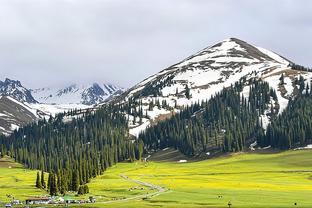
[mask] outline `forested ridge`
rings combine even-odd
[[[305,81],[301,75],[295,81],[296,85],[299,86],[298,93],[290,102],[287,108],[282,114],[278,115],[279,107],[276,92],[269,87],[268,83],[260,80],[253,79],[246,81],[244,78],[230,87],[225,89],[218,93],[207,102],[197,103],[185,108],[174,116],[149,128],[138,137],[143,140],[146,150],[157,150],[170,146],[180,150],[183,153],[190,156],[195,156],[202,153],[211,152],[231,152],[242,151],[247,148],[256,141],[260,147],[270,146],[281,149],[287,149],[306,144],[311,141],[310,136],[312,132],[312,95],[312,91],[308,85],[305,85]],[[269,117],[272,122],[265,131],[262,120],[263,116]],[[245,85],[249,86],[249,94],[247,99],[242,92]],[[284,84],[282,74],[280,86]]]
[[[4,137],[0,139],[1,152],[7,154],[12,157],[18,162],[24,164],[27,168],[43,170],[50,173],[48,184],[48,188],[51,189],[51,182],[54,186],[52,192],[49,190],[51,194],[64,193],[67,191],[78,191],[79,187],[89,182],[91,178],[103,173],[107,168],[120,161],[128,160],[133,161],[141,158],[143,151],[143,144],[139,141],[134,142],[129,139],[127,121],[124,116],[118,113],[118,107],[110,105],[101,108],[94,112],[83,112],[75,111],[65,114],[60,114],[55,118],[51,117],[48,121],[42,120],[22,128],[15,132],[8,138]],[[71,117],[70,121],[66,120]]]
[[[238,151],[242,151],[249,142],[259,134],[263,134],[262,124],[259,115],[268,114],[273,118],[278,111],[278,106],[274,103],[277,101],[276,92],[269,87],[268,83],[258,80],[253,79],[248,81],[242,79],[232,86],[223,90],[218,93],[207,102],[197,103],[186,108],[171,118],[148,129],[139,136],[144,142],[146,149],[160,149],[168,146],[172,146],[178,149],[182,152],[187,155],[193,156],[201,152],[214,151],[222,151],[227,152]],[[245,85],[249,85],[249,99],[245,98],[242,92]]]
[[[285,149],[289,149],[312,143],[312,91],[300,95],[296,98],[290,101],[285,111],[274,120],[268,127],[265,135],[258,137],[258,143],[262,146],[271,146],[275,148]]]

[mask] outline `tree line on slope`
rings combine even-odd
[[[312,72],[312,68],[309,68],[298,64],[292,63],[290,63],[289,66],[290,67],[294,70],[302,71],[311,72]]]
[[[0,137],[0,144],[1,149],[18,162],[24,164],[27,168],[40,170],[49,172],[56,186],[48,186],[49,192],[53,194],[59,193],[63,194],[69,191],[79,191],[79,187],[88,183],[93,178],[101,174],[109,167],[120,161],[128,160],[133,161],[141,158],[143,151],[143,146],[142,142],[136,141],[130,141],[128,133],[128,126],[126,118],[117,111],[118,107],[111,105],[103,107],[95,112],[87,112],[79,118],[79,111],[74,111],[67,114],[60,114],[55,117],[48,120],[41,120],[37,122],[21,128],[8,137]],[[73,121],[66,121],[70,116]],[[55,189],[51,191],[51,187]]]
[[[246,144],[259,135],[265,134],[258,116],[266,114],[273,117],[278,113],[278,108],[275,104],[277,100],[276,92],[269,87],[268,83],[258,80],[253,79],[248,81],[242,79],[232,86],[223,90],[218,93],[207,102],[197,103],[186,108],[171,118],[158,124],[148,129],[138,137],[143,141],[147,150],[151,149],[155,150],[171,146],[177,148],[186,155],[193,156],[202,152],[212,151],[210,150],[228,152],[244,150]],[[245,98],[242,90],[246,84],[249,85],[249,99]]]
[[[241,151],[255,141],[262,147],[269,146],[281,149],[289,149],[310,143],[312,142],[312,91],[311,84],[305,84],[306,81],[301,75],[293,81],[297,88],[293,99],[290,99],[288,107],[284,110],[282,114],[278,115],[279,107],[276,92],[269,87],[268,83],[258,80],[252,79],[247,82],[244,78],[230,87],[225,89],[218,93],[207,102],[197,103],[186,108],[171,118],[157,124],[149,128],[144,132],[140,134],[139,138],[143,141],[147,150],[157,150],[170,146],[180,150],[184,154],[192,156],[209,151],[217,151],[228,152]],[[263,127],[263,115],[268,116],[271,122],[265,131]],[[248,99],[244,97],[243,88],[245,84],[250,85]],[[284,84],[282,74],[280,85]]]
[[[258,138],[259,145],[264,146],[271,146],[275,148],[285,149],[290,149],[311,143],[312,141],[312,90],[307,93],[301,94],[293,100],[290,101],[286,109],[269,125],[267,129],[266,134]]]

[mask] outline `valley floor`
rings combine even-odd
[[[229,201],[233,207],[262,207],[312,207],[312,151],[306,150],[304,151],[291,151],[280,153],[269,154],[249,153],[241,153],[204,161],[187,163],[165,162],[131,163],[121,163],[110,169],[106,172],[104,176],[93,181],[90,185],[90,190],[107,191],[111,194],[121,197],[130,193],[129,189],[136,186],[135,183],[130,186],[121,181],[120,174],[123,174],[132,179],[143,181],[163,187],[166,191],[155,197],[148,197],[144,200],[140,199],[104,206],[109,207],[117,206],[122,207],[226,207]]]
[[[303,150],[301,151],[290,151],[279,153],[239,153],[203,161],[186,163],[169,162],[125,163],[120,163],[106,171],[104,175],[96,178],[89,185],[91,195],[96,197],[98,203],[85,205],[87,207],[209,207],[220,208],[227,207],[230,201],[233,207],[248,208],[257,208],[270,207],[274,208],[305,207],[312,207],[312,150]],[[0,201],[6,200],[5,193],[12,193],[19,197],[41,194],[32,184],[35,179],[35,171],[26,171],[19,167],[14,168],[0,167]]]

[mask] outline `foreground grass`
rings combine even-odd
[[[99,184],[106,184],[109,194],[128,194],[128,188],[130,184],[120,181],[119,175],[124,174],[131,178],[149,182],[150,183],[166,187],[171,191],[149,199],[110,204],[104,205],[107,207],[227,207],[229,200],[234,207],[250,208],[251,207],[280,207],[312,207],[312,151],[290,151],[282,153],[268,154],[260,154],[252,153],[238,154],[205,161],[181,164],[172,162],[170,163],[163,163],[151,162],[147,164],[141,163],[132,164],[126,163],[121,163],[110,169],[105,174],[103,180],[99,178],[91,182],[90,187],[93,195],[103,191]],[[105,206],[98,204],[97,207]]]
[[[167,162],[131,163],[120,163],[106,171],[104,175],[92,180],[89,186],[91,193],[83,197],[93,196],[97,198],[98,203],[85,205],[85,207],[183,207],[209,207],[220,208],[227,207],[228,201],[232,203],[232,208],[265,208],[312,207],[312,151],[307,150],[303,151],[290,151],[281,153],[269,154],[245,153],[231,155],[205,161],[185,163]],[[16,198],[23,199],[29,196],[46,194],[34,187],[36,171],[25,170],[17,165],[16,167],[0,167],[0,201],[6,200],[5,194],[13,194]],[[143,199],[145,194],[158,192],[120,177],[121,173],[131,178],[168,188],[168,191],[154,197]],[[119,200],[130,198],[134,196],[143,196],[139,199],[122,201]]]

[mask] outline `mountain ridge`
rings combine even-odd
[[[203,49],[181,61],[166,68],[155,74],[150,76],[132,87],[120,96],[115,98],[111,102],[127,105],[127,102],[131,102],[140,103],[130,108],[134,109],[130,113],[124,112],[129,119],[130,133],[136,136],[146,128],[159,120],[166,117],[193,103],[209,100],[210,98],[223,89],[229,87],[244,77],[248,80],[252,78],[261,79],[268,82],[272,88],[276,91],[278,100],[276,104],[280,113],[285,109],[295,89],[295,80],[299,75],[303,75],[307,83],[311,76],[311,72],[305,72],[292,69],[293,62],[269,50],[256,46],[250,44],[236,38],[228,38],[218,43]],[[139,119],[135,119],[137,112],[141,109],[144,113],[144,118]],[[263,115],[263,119],[267,125],[270,121],[270,116]],[[285,74],[285,83],[280,85],[280,77]],[[249,86],[245,86],[244,93],[248,98]]]
[[[65,104],[71,103],[87,105],[91,106],[105,101],[109,96],[113,95],[118,96],[114,93],[118,92],[121,93],[124,89],[115,85],[106,83],[100,84],[95,82],[90,84],[71,84],[65,87],[61,88],[55,88],[49,87],[39,88],[31,90],[35,98],[42,103]]]
[[[0,81],[0,95],[3,96],[10,96],[17,100],[21,102],[33,103],[37,103],[37,102],[34,98],[31,93],[31,90],[28,89],[23,86],[20,81],[16,80],[12,80],[8,78],[7,77],[4,81]]]
[[[108,103],[120,104],[128,107],[127,111],[122,112],[127,117],[131,135],[137,136],[147,128],[161,120],[165,119],[178,112],[185,107],[198,102],[206,101],[224,89],[230,87],[236,82],[244,78],[247,80],[254,79],[260,79],[269,83],[270,87],[276,91],[277,101],[271,105],[279,109],[280,114],[287,106],[289,101],[298,89],[296,89],[296,80],[300,74],[304,77],[306,84],[312,76],[310,71],[295,70],[291,67],[294,63],[271,51],[250,44],[236,38],[228,38],[218,43],[203,49],[177,63],[166,68],[155,74],[150,76],[123,93],[123,90],[112,85],[93,83],[87,86],[69,85],[64,88],[41,88],[31,91],[39,101],[49,103],[45,106],[39,103],[32,103],[31,106],[35,109],[43,112],[47,116],[52,110],[54,115],[59,112],[65,111],[63,107],[57,108],[62,103],[76,103],[75,108],[98,108],[102,105]],[[251,86],[246,83],[241,93],[248,99]],[[270,123],[271,117],[265,113],[261,117],[265,127]],[[55,102],[55,98],[67,96],[65,95],[76,95],[73,100],[66,99]],[[70,109],[70,104],[65,107],[66,110]],[[283,85],[280,80],[283,75]],[[53,105],[53,109],[49,108]]]

